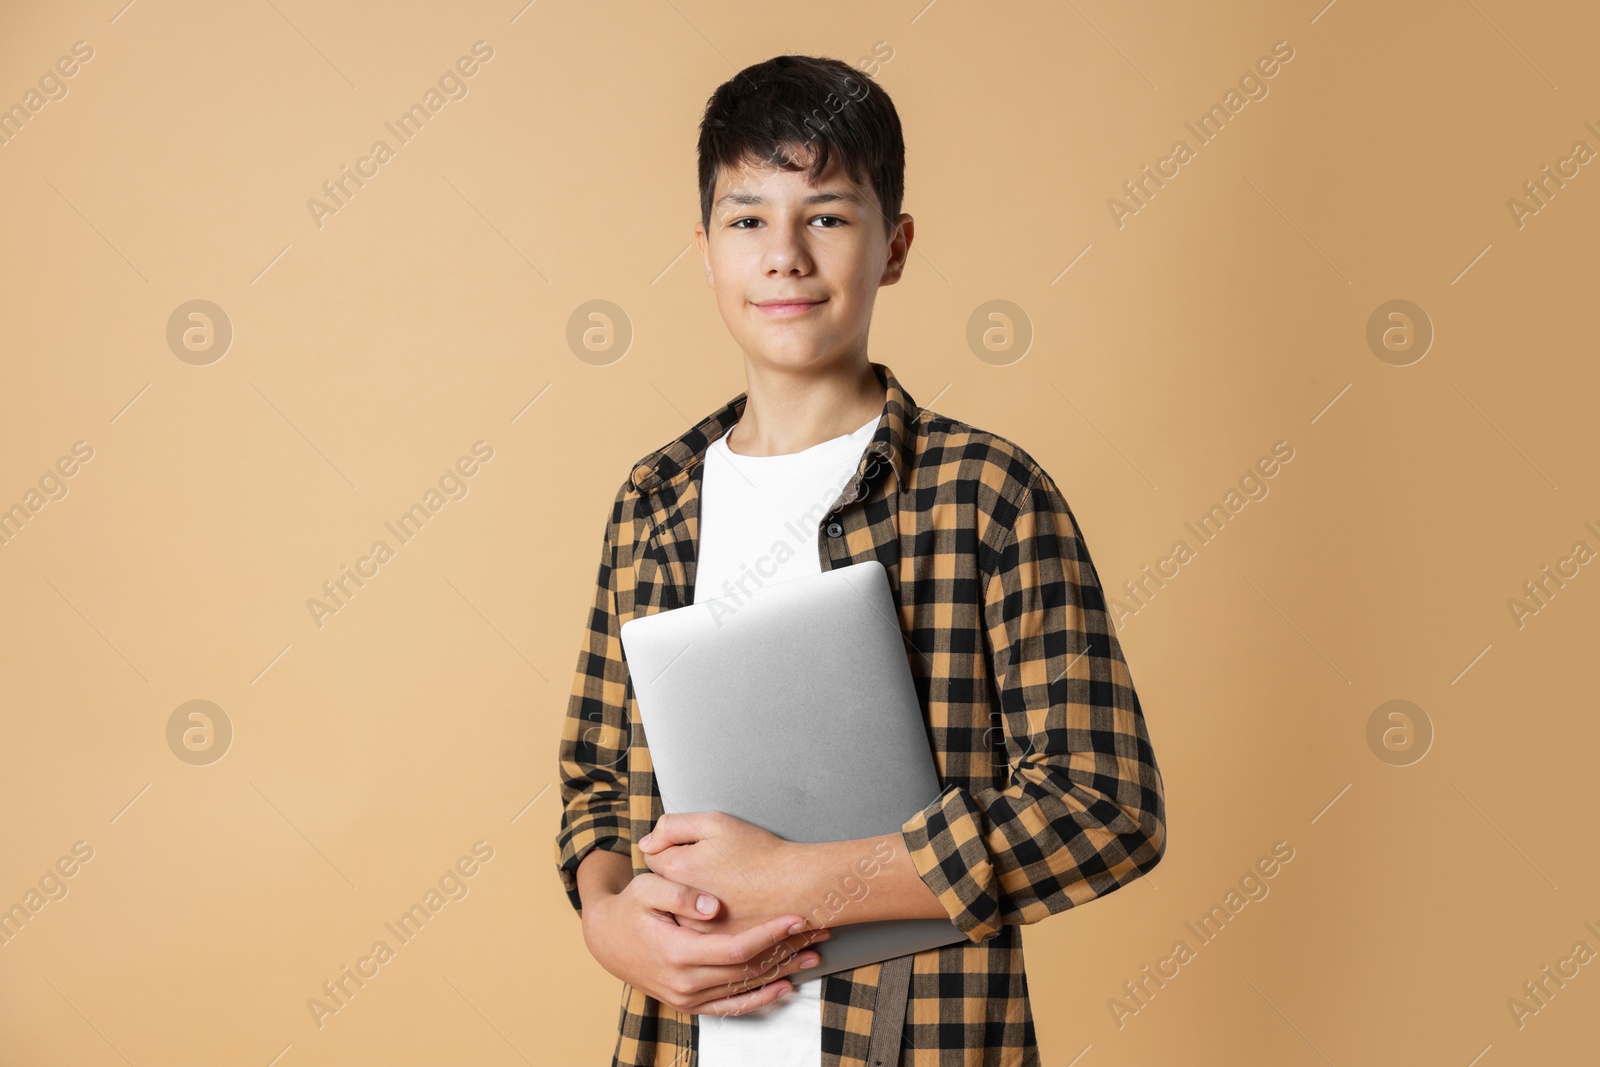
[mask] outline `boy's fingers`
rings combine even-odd
[[[766,986],[787,975],[816,966],[820,960],[819,952],[807,947],[802,935],[787,938],[761,952],[749,961],[735,965],[717,965],[689,968],[688,973],[702,1003],[710,1003],[743,994]]]
[[[662,911],[693,918],[708,919],[717,915],[719,905],[716,897],[696,889],[657,875],[652,875],[648,886],[644,886],[647,904]]]
[[[719,999],[695,1007],[695,1013],[731,1016],[741,1015],[770,1003],[787,991],[793,988],[792,983],[785,981],[775,981],[751,991]]]
[[[664,813],[656,822],[652,829],[639,842],[640,851],[652,854],[675,844],[690,844],[701,840],[700,834],[696,830],[690,813]]]
[[[785,983],[778,980],[795,973],[815,967],[820,961],[819,952],[796,943],[797,937],[790,937],[776,945],[769,951],[739,967],[737,973],[729,974],[734,968],[715,968],[711,970],[724,972],[714,977],[708,976],[700,995],[707,998],[705,1004],[715,1004],[719,1001],[729,1001],[731,1007],[736,998],[753,991],[778,986],[794,987],[792,980]],[[750,1004],[744,1003],[742,1010],[749,1010]],[[696,1011],[706,1010],[697,1006]]]
[[[727,935],[727,940],[719,946],[716,959],[707,961],[733,966],[738,966],[767,957],[786,958],[806,945],[826,938],[827,931],[804,930],[799,934],[790,934],[790,930],[802,921],[796,917],[790,916],[773,919],[739,934]]]

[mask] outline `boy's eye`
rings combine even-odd
[[[746,222],[758,223],[762,220],[752,217],[745,217],[733,221],[730,225],[733,228],[753,228],[740,225]],[[848,221],[838,216],[824,215],[812,220],[813,222],[825,219],[829,219],[841,225],[846,225]],[[836,228],[838,227],[829,225],[821,228]]]

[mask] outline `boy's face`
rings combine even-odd
[[[843,170],[835,153],[817,185],[808,184],[806,172],[749,164],[719,174],[713,197],[709,234],[698,221],[694,233],[724,322],[749,359],[790,370],[831,366],[842,367],[864,357],[877,289],[900,279],[912,237],[912,216],[901,213],[895,233],[886,237],[881,206],[870,183],[856,184]]]

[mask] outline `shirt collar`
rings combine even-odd
[[[747,392],[741,392],[667,445],[647,456],[634,466],[631,479],[636,489],[645,495],[681,476],[701,460],[710,444],[730,430],[740,417],[748,398]],[[864,451],[861,463],[864,468],[876,460],[887,460],[895,472],[897,485],[905,485],[905,469],[911,445],[912,427],[922,410],[901,386],[887,365],[868,361],[886,390],[884,406],[877,428]]]

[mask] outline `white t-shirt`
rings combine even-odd
[[[793,454],[748,457],[729,450],[725,435],[709,445],[702,477],[694,603],[720,596],[734,596],[741,605],[768,585],[822,572],[818,546],[818,524],[851,480],[882,414],[876,414],[857,430]],[[698,1015],[700,1067],[821,1067],[821,980],[797,981],[794,992],[760,1009],[736,1016]]]

